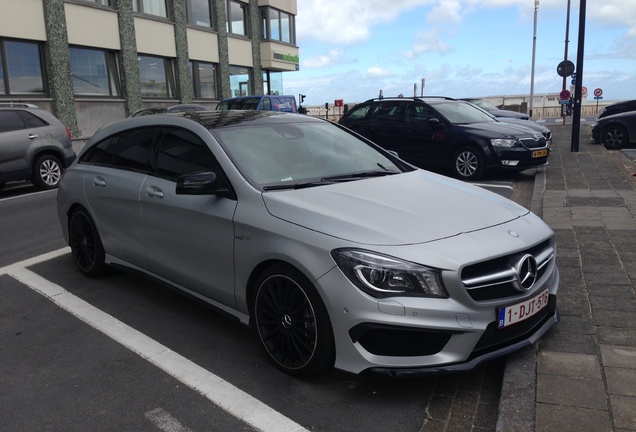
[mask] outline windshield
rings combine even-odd
[[[449,121],[454,124],[465,124],[491,122],[497,121],[490,115],[478,108],[468,103],[453,101],[443,102],[434,104],[433,107]]]
[[[219,110],[243,110],[256,109],[258,104],[261,99],[260,97],[247,97],[243,98],[223,101],[218,104],[217,109]]]
[[[297,122],[295,123],[275,123],[216,129],[212,131],[241,173],[256,186],[268,189],[282,188],[286,185],[298,186],[303,183],[322,184],[365,178],[375,175],[386,175],[404,171],[396,166],[399,162],[380,152],[370,145],[335,125],[327,122]]]
[[[498,108],[489,102],[484,100],[473,100],[475,101],[471,101],[471,102],[480,107],[488,111],[498,110]]]

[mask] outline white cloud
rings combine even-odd
[[[435,3],[435,0],[345,0],[298,0],[297,30],[299,39],[307,39],[349,45],[367,40],[370,34],[370,28],[375,24],[392,22],[403,12],[418,6]]]
[[[425,33],[420,33],[415,36],[415,42],[412,49],[403,53],[406,58],[412,59],[423,53],[432,52],[443,53],[451,51],[452,49],[449,45],[442,40],[438,30],[432,30]]]
[[[427,17],[428,21],[436,25],[448,23],[457,23],[461,21],[461,5],[459,1],[455,0],[441,0],[438,5],[434,7]]]
[[[342,49],[335,49],[330,51],[327,55],[323,55],[312,57],[307,59],[302,62],[303,67],[310,69],[315,68],[319,68],[333,65],[339,63],[343,53]]]
[[[391,75],[391,72],[390,72],[379,67],[372,67],[367,70],[367,76],[377,78],[382,77],[386,77]]]

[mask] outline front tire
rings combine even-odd
[[[326,308],[313,286],[301,272],[282,263],[268,268],[258,279],[253,304],[254,323],[263,347],[276,367],[289,375],[300,377],[310,377],[325,371],[334,366],[335,356],[335,346],[332,328]]]
[[[483,176],[484,170],[484,159],[480,151],[473,147],[469,146],[465,146],[456,151],[452,160],[452,168],[454,176],[462,180],[475,180]]]
[[[42,155],[35,161],[32,178],[32,182],[38,190],[47,190],[57,188],[62,176],[63,168],[59,159],[52,155]]]
[[[96,277],[104,274],[106,270],[105,257],[105,252],[98,232],[91,218],[84,208],[79,208],[71,213],[69,225],[69,242],[75,263],[82,274],[91,277]]]
[[[613,125],[606,128],[602,131],[601,137],[601,141],[604,146],[608,149],[619,149],[624,147],[628,145],[629,140],[628,133],[622,126],[618,125]]]

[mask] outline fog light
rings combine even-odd
[[[519,160],[502,160],[502,165],[507,166],[517,166],[519,162]]]

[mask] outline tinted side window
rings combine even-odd
[[[366,106],[359,107],[355,107],[349,112],[348,116],[349,120],[360,120],[364,118],[367,114],[370,108],[370,105],[364,105]]]
[[[270,111],[272,110],[271,102],[269,98],[265,97],[267,98],[263,98],[261,108],[261,110],[265,110]]]
[[[408,123],[416,126],[419,125],[425,125],[428,120],[435,117],[434,113],[430,107],[423,105],[410,105],[408,111]]]
[[[155,173],[159,176],[175,180],[181,175],[205,171],[219,170],[219,165],[211,151],[199,137],[188,131],[180,129],[164,129],[163,135],[158,147],[156,162],[153,163]]]
[[[6,132],[24,129],[26,128],[24,122],[17,112],[8,110],[0,110],[0,132]]]
[[[18,113],[29,127],[41,127],[46,126],[49,124],[43,120],[35,115],[31,113],[24,111],[19,111]]]
[[[126,131],[106,139],[91,147],[81,158],[79,162],[127,169],[139,171],[145,171],[148,159],[154,138],[157,133],[157,128],[144,128],[142,129],[135,129]]]
[[[405,105],[402,103],[387,103],[385,104],[380,104],[380,107],[373,114],[373,119],[379,123],[389,126],[397,126],[405,123]]]

